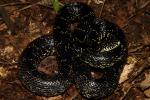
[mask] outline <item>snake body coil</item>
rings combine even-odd
[[[54,56],[54,50],[55,52],[54,43],[52,36],[44,35],[46,36],[43,36],[34,40],[35,41],[31,42],[23,52],[21,58],[20,56],[19,65],[20,70],[19,73],[19,78],[25,87],[32,92],[39,95],[49,96],[53,96],[58,95],[64,92],[71,84],[71,80],[69,77],[69,73],[70,71],[69,66],[66,66],[60,65],[59,74],[58,74],[54,76],[49,78],[46,74],[39,73],[37,70],[37,68],[40,62],[45,58],[49,56]]]
[[[125,37],[123,32],[119,27],[112,23],[105,20],[99,18],[95,18],[93,22],[94,23],[89,24],[89,23],[82,22],[74,32],[73,37],[75,37],[74,41],[76,42],[73,44],[76,44],[78,48],[83,49],[77,51],[82,51],[82,54],[80,58],[82,61],[88,64],[92,67],[100,68],[104,68],[112,66],[118,62],[123,61],[126,59],[127,50]],[[87,34],[85,35],[79,35],[81,34]],[[75,49],[76,47],[76,46],[74,47]]]
[[[86,98],[90,99],[94,99],[103,98],[108,96],[112,94],[117,87],[120,74],[127,57],[127,46],[124,34],[120,28],[114,24],[105,20],[95,17],[93,10],[85,4],[81,3],[70,3],[72,4],[67,4],[63,7],[60,10],[56,17],[54,27],[54,32],[53,37],[45,35],[31,42],[23,52],[19,60],[19,66],[20,70],[19,73],[19,77],[24,86],[32,92],[40,95],[49,96],[53,96],[61,94],[67,90],[70,85],[74,83],[80,94]],[[48,77],[44,74],[39,73],[36,69],[39,63],[45,58],[52,55],[56,55],[58,61],[60,70],[58,74],[53,77]],[[98,79],[94,79],[91,75],[91,72],[95,72],[94,71],[102,73],[102,77]]]
[[[59,55],[58,59],[59,58],[60,58],[63,64],[68,64],[69,60],[73,59],[71,58],[73,54],[72,55],[71,49],[73,42],[72,35],[71,26],[75,24],[77,24],[77,25],[81,22],[87,21],[91,21],[94,20],[94,15],[93,11],[90,7],[83,3],[70,3],[72,4],[67,4],[61,9],[60,10],[57,15],[55,19],[54,30],[54,41],[56,45],[55,44],[58,53]]]

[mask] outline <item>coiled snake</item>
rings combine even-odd
[[[61,8],[55,19],[54,32],[53,36],[45,35],[32,41],[24,50],[20,57],[18,67],[19,65],[19,78],[23,85],[29,90],[37,95],[52,96],[58,95],[63,93],[71,86],[69,85],[75,84],[76,87],[81,95],[89,99],[94,99],[103,98],[112,94],[116,88],[118,84],[119,76],[127,57],[127,46],[124,34],[120,28],[114,24],[103,19],[97,18],[94,14],[93,10],[85,4],[76,2],[68,4]],[[59,64],[59,69],[58,74],[52,77],[48,77],[44,74],[38,72],[37,67],[42,60],[49,56],[56,56]],[[98,72],[102,73],[101,78],[95,79],[91,76],[91,72]]]

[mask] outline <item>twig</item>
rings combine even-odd
[[[39,2],[36,3],[31,5],[29,5],[18,10],[19,11],[21,11],[32,7],[38,4]]]
[[[15,62],[11,63],[5,59],[0,58],[0,65],[7,66],[5,65],[10,66],[17,65],[19,63]]]
[[[139,67],[135,72],[134,70],[135,73],[131,74],[133,75],[130,75],[129,79],[121,83],[122,84],[129,83],[134,84],[135,80],[139,77],[137,76],[140,76],[145,70],[146,69],[150,67],[148,61],[146,60],[147,61],[141,60],[143,61],[137,61],[140,63]]]
[[[133,49],[129,49],[128,52],[128,54],[132,53],[130,54],[135,53],[138,51],[142,51],[140,50],[144,49],[144,48],[143,44],[142,46],[139,46]],[[140,52],[140,53],[141,53],[142,52]]]
[[[99,17],[101,17],[101,16],[105,3],[106,0],[104,0],[102,4],[101,11],[100,9]]]
[[[143,62],[142,60],[140,63],[142,64],[140,64],[140,68],[137,71],[134,71],[134,72],[137,72],[132,75],[131,76],[129,79],[120,84],[120,86],[123,86],[123,89],[122,90],[125,90],[124,95],[121,97],[121,100],[124,100],[124,99],[127,95],[130,90],[134,86],[136,86],[135,82],[136,82],[140,75],[142,75],[142,73],[145,73],[145,71],[150,67],[148,66],[148,62],[146,61]],[[142,62],[142,63],[141,62]]]
[[[101,17],[101,16],[105,3],[106,0],[93,0],[93,2],[98,5],[102,4],[102,7],[101,8],[98,16]],[[88,0],[88,4],[87,2],[88,6],[92,1],[92,0]]]
[[[145,7],[149,5],[150,1],[147,1],[147,2],[143,4],[143,5],[138,8],[140,9],[136,9],[138,10],[132,14],[127,20],[127,21],[123,27],[121,28],[124,29],[127,25],[128,27],[128,24],[132,19],[133,18],[138,15],[136,14],[145,8]]]
[[[26,5],[31,3],[28,2],[24,3],[18,2],[14,2],[16,3],[9,3],[0,5],[0,7],[13,6],[22,5]]]
[[[53,5],[52,4],[51,0],[50,1],[48,0],[44,0],[40,1],[36,3],[29,5],[21,9],[18,10],[21,11],[32,7],[36,5],[47,6],[45,7],[49,6]],[[63,4],[59,2],[60,5],[63,6]],[[46,1],[47,1],[47,2],[46,3]]]
[[[7,66],[13,66],[19,64],[17,62],[13,63],[1,62],[0,60],[0,65]]]
[[[16,11],[20,11],[31,8],[32,7],[36,5],[45,6],[43,7],[48,7],[52,5],[51,0],[43,0],[38,2],[37,2],[33,4],[29,2],[23,3],[20,2],[10,3],[0,5],[0,7],[11,6],[25,5],[27,5],[27,6],[17,10],[13,10]],[[63,4],[60,2],[59,1],[60,6],[61,6],[65,5]],[[52,8],[51,6],[50,8]],[[47,2],[46,3],[46,1],[47,1]]]
[[[11,33],[16,34],[15,26],[14,21],[13,23],[9,16],[6,10],[2,7],[0,7],[0,14],[3,20],[11,32]]]

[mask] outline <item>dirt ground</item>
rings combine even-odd
[[[79,94],[74,86],[70,87],[67,92],[59,96],[51,97],[47,97],[37,96],[33,94],[24,88],[21,84],[17,76],[18,70],[17,63],[18,65],[18,58],[23,50],[27,45],[29,43],[33,40],[45,34],[51,34],[53,31],[54,17],[55,19],[56,11],[52,8],[52,4],[51,0],[40,0],[42,1],[34,0],[0,0],[0,100],[86,100],[81,96]],[[128,60],[121,75],[118,88],[116,90],[113,94],[104,100],[150,100],[150,1],[148,0],[59,0],[61,7],[66,3],[77,1],[86,3],[90,5],[94,10],[97,16],[108,20],[115,23],[119,26],[124,30],[128,43]]]

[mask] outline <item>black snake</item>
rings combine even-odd
[[[120,28],[114,24],[103,19],[97,18],[94,13],[92,9],[85,4],[76,2],[68,4],[61,8],[55,19],[54,32],[53,36],[45,35],[41,37],[36,39],[27,46],[21,55],[19,62],[19,78],[24,86],[29,90],[37,95],[52,96],[58,95],[63,93],[74,83],[80,94],[86,98],[91,99],[103,98],[108,96],[112,94],[117,87],[120,74],[127,57],[127,46],[124,34]],[[42,60],[49,56],[56,56],[58,61],[59,69],[58,74],[52,77],[48,77],[44,74],[38,72],[37,67]],[[103,74],[101,78],[95,80],[91,75],[92,70],[94,72],[99,72]]]

